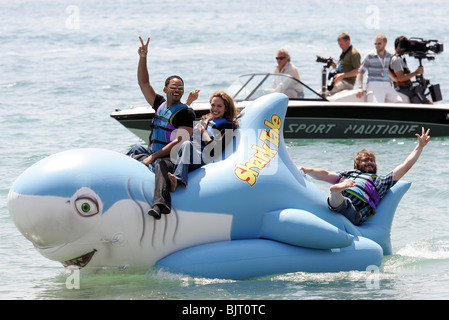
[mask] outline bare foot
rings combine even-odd
[[[177,186],[177,180],[175,176],[171,173],[169,171],[168,175],[170,180],[170,188],[171,192],[174,192],[176,190]]]
[[[348,179],[346,179],[341,182],[333,185],[330,187],[330,191],[333,192],[337,192],[342,191],[348,188],[353,187],[357,184],[356,183],[354,180]]]

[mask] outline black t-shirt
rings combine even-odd
[[[193,123],[196,117],[195,113],[192,108],[185,108],[178,112],[173,119],[172,123],[175,128],[178,128],[182,126],[187,127],[193,128]],[[157,110],[166,100],[162,95],[156,94],[156,95],[153,108],[156,112]]]

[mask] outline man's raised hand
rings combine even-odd
[[[143,39],[139,36],[140,41],[141,43],[141,47],[139,47],[138,52],[139,56],[142,57],[146,57],[148,52],[148,46],[150,39],[150,37],[148,37],[147,41],[144,45]]]

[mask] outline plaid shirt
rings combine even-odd
[[[396,181],[393,181],[392,178],[393,172],[391,172],[386,175],[380,175],[376,177],[378,178],[373,179],[376,188],[379,193],[381,200],[390,188],[395,185]],[[372,213],[372,209],[369,204],[364,202],[360,199],[353,195],[349,193],[345,192],[344,196],[350,199],[356,209],[362,214],[363,220]],[[340,175],[340,179],[345,179],[345,175],[354,170],[347,171],[342,171],[336,173]]]

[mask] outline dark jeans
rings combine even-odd
[[[166,157],[157,159],[153,164],[155,172],[155,184],[154,199],[153,206],[157,204],[160,208],[162,213],[170,214],[171,208],[170,180],[168,176],[168,172],[173,173],[174,168],[174,164],[170,161],[170,157]]]
[[[148,168],[155,173],[155,182],[154,197],[153,206],[157,204],[160,208],[162,213],[170,213],[171,209],[170,181],[168,176],[168,172],[173,173],[174,168],[174,164],[171,162],[170,157],[156,159]],[[126,155],[139,159],[139,155],[151,155],[153,151],[143,146],[138,145],[133,147]]]
[[[411,86],[412,87],[403,86],[399,86],[396,90],[401,93],[409,97],[410,101],[410,103],[421,104],[428,104],[430,103],[429,99],[428,99],[424,96],[423,95],[424,92],[421,93],[421,97],[419,97],[415,91],[415,88]]]

